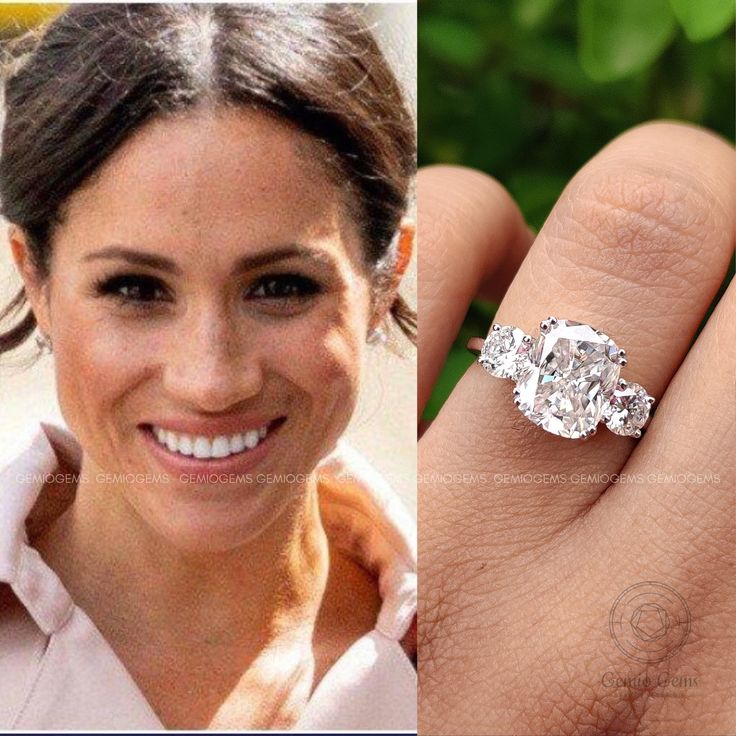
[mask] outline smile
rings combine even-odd
[[[151,433],[158,443],[173,453],[199,459],[218,459],[245,453],[256,448],[268,435],[271,430],[275,428],[273,421],[260,427],[247,430],[229,436],[221,435],[212,437],[200,435],[192,435],[174,431],[155,425],[151,425]]]

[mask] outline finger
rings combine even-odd
[[[666,581],[689,604],[693,630],[678,658],[691,671],[699,670],[710,687],[700,688],[695,714],[692,699],[663,698],[651,715],[659,720],[702,725],[692,733],[725,733],[725,723],[735,723],[736,703],[724,694],[736,691],[736,636],[733,631],[733,612],[736,601],[736,579],[732,573],[736,552],[736,512],[733,507],[736,476],[736,280],[730,285],[670,384],[658,411],[656,430],[646,434],[622,470],[619,480],[601,499],[581,523],[573,526],[581,533],[574,536],[582,548],[593,549],[605,539],[603,558],[617,561],[616,569],[606,571],[600,562],[597,575],[612,581],[610,593],[631,583],[631,570],[639,570],[638,580]],[[709,730],[697,719],[710,717]]]
[[[509,288],[496,316],[496,322],[515,325],[536,336],[540,319],[551,314],[589,324],[611,336],[629,354],[629,364],[621,375],[642,384],[653,396],[660,397],[685,354],[697,328],[724,277],[733,247],[736,211],[736,170],[732,148],[713,135],[689,126],[659,123],[636,128],[614,141],[581,170],[562,195]],[[420,461],[443,470],[461,469],[470,482],[425,493],[429,515],[451,513],[459,519],[475,518],[485,523],[479,532],[489,538],[496,526],[500,539],[552,535],[592,505],[609,484],[610,475],[620,470],[636,442],[602,429],[585,443],[552,435],[529,422],[512,404],[511,382],[491,377],[476,363],[469,368],[420,442]],[[481,493],[476,478],[486,479]]]
[[[459,330],[470,303],[482,287],[481,295],[499,297],[522,261],[532,237],[518,209],[506,191],[493,179],[479,172],[459,167],[433,166],[420,171],[418,177],[418,294],[419,329],[418,410],[420,418],[450,348]]]
[[[689,519],[695,512],[701,519],[710,519],[712,534],[719,528],[729,533],[735,543],[736,516],[733,505],[736,480],[736,281],[732,281],[669,387],[657,413],[657,429],[645,436],[621,472],[630,483],[615,486],[607,500],[609,506],[624,510],[632,505],[656,503],[671,520],[663,527],[671,531],[678,525],[689,528]]]

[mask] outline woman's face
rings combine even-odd
[[[70,201],[67,216],[55,235],[45,321],[53,338],[60,406],[67,422],[85,450],[84,469],[94,484],[112,493],[149,526],[184,549],[228,549],[251,538],[272,522],[303,489],[299,476],[310,473],[344,431],[355,406],[365,338],[371,315],[370,283],[362,261],[359,234],[343,195],[326,172],[318,143],[290,126],[258,112],[227,111],[153,122],[126,143]]]

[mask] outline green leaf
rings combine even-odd
[[[515,21],[520,27],[531,30],[536,28],[544,22],[555,8],[560,0],[516,0],[512,6],[512,10]]]
[[[579,28],[578,51],[581,64],[588,75],[593,79],[600,82],[613,80],[628,76],[644,68],[659,56],[672,39],[676,29],[675,17],[667,0],[578,0]]]
[[[448,18],[430,16],[423,19],[419,26],[419,42],[427,52],[444,61],[465,69],[471,69],[476,67],[487,53],[487,43],[474,27],[464,22]]]
[[[670,0],[670,4],[676,16],[686,35],[691,41],[698,42],[710,39],[720,34],[733,22],[736,5],[733,0],[674,0]]]
[[[537,81],[545,81],[562,91],[575,96],[581,95],[589,96],[598,85],[582,70],[573,39],[562,41],[557,38],[534,38],[534,43],[520,45],[514,52],[512,62],[514,69],[525,77]]]
[[[543,170],[532,170],[522,169],[509,176],[507,183],[508,189],[524,214],[526,221],[536,229],[540,229],[568,181],[568,177]]]

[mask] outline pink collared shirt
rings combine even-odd
[[[41,493],[45,477],[59,468],[58,447],[69,457],[81,459],[81,448],[67,428],[44,422],[30,436],[19,455],[0,472],[0,729],[55,730],[165,730],[162,724],[123,665],[89,617],[74,602],[60,580],[28,542],[26,523],[32,516],[46,513],[53,500]],[[333,542],[347,550],[377,578],[382,602],[375,628],[352,645],[327,672],[312,695],[294,730],[416,730],[416,672],[400,643],[416,616],[416,526],[384,478],[355,450],[342,440],[334,452],[320,463],[319,474],[330,474],[335,481],[320,487],[320,505],[325,531]]]

